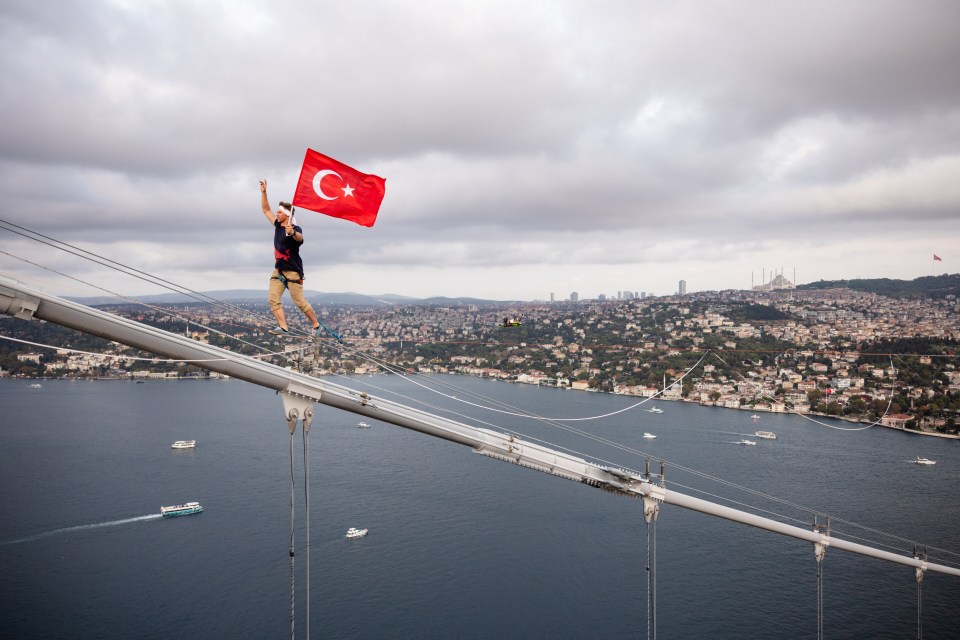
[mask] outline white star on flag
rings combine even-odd
[[[352,197],[354,189],[348,185],[344,186],[346,187],[342,187],[342,189],[344,193],[344,197]]]

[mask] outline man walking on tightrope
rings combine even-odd
[[[275,267],[269,283],[269,302],[272,312],[279,325],[269,332],[275,335],[287,335],[289,331],[281,301],[284,289],[288,289],[292,300],[311,323],[314,336],[319,336],[321,325],[313,309],[303,295],[304,270],[299,250],[304,241],[302,229],[297,225],[293,215],[294,209],[290,203],[281,202],[275,214],[270,207],[267,194],[267,180],[260,180],[262,210],[265,217],[274,227],[274,241]]]

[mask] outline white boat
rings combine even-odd
[[[653,413],[660,414],[664,413],[662,409],[657,408],[654,406],[649,409],[648,412]]]
[[[760,416],[756,414],[754,414],[750,417],[754,420],[759,420],[760,418]]]
[[[368,529],[359,529],[351,527],[346,533],[345,538],[358,538],[363,537],[368,534]]]
[[[170,506],[161,506],[161,515],[164,517],[170,517],[195,514],[203,511],[202,506],[197,502],[188,502],[183,504]]]
[[[916,464],[929,465],[935,465],[937,461],[930,460],[920,456],[917,456],[917,457],[915,461]]]
[[[744,445],[750,445],[755,446],[757,443],[754,441],[749,440],[745,439],[741,439],[737,444]]]
[[[370,425],[367,423],[362,421],[357,424],[358,429],[359,428],[370,428]]]
[[[657,436],[648,432],[646,432],[643,434],[643,438],[648,439],[655,439]]]
[[[178,440],[171,445],[171,448],[176,449],[181,449],[194,448],[196,445],[196,440]]]
[[[42,385],[38,383],[34,383],[30,385],[30,388],[37,389],[43,388],[42,387]]]
[[[755,436],[762,439],[775,439],[777,438],[776,434],[770,431],[755,431]]]

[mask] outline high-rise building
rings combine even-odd
[[[679,295],[685,295],[687,292],[687,284],[685,280],[680,280],[679,283],[679,287],[678,291]]]
[[[555,300],[555,296],[554,292],[551,292],[550,295],[550,301],[552,304]]]
[[[570,293],[570,301],[573,302],[578,302],[579,297],[577,292],[575,291]]]

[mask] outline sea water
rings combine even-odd
[[[650,530],[643,521],[642,502],[474,454],[469,448],[317,404],[308,445],[310,549],[306,548],[303,435],[299,428],[293,438],[295,627],[306,638],[308,554],[310,633],[319,638],[636,638],[648,634],[648,549],[658,638],[812,638],[817,630],[817,576],[812,544],[666,505]],[[38,390],[22,380],[0,380],[0,636],[7,638],[276,638],[291,633],[291,439],[277,394],[239,381],[44,381]],[[960,551],[960,443],[877,428],[846,432],[791,415],[760,414],[657,401],[664,414],[647,413],[636,398],[532,387],[457,376],[415,379],[441,385],[445,397],[394,375],[333,381],[486,428],[518,433],[608,464],[658,472],[664,459],[668,489],[742,508],[759,507],[798,526],[812,526],[809,508],[831,516],[832,534],[901,553],[911,553],[913,540],[955,553]],[[829,638],[901,638],[917,636],[917,586],[913,569],[830,549],[823,562],[824,629]],[[921,587],[924,638],[960,638],[960,578],[928,572]],[[204,505],[203,514],[159,519],[159,507],[194,500]],[[779,438],[748,447],[734,444],[758,429],[774,431]],[[604,418],[546,424],[522,418],[518,409],[553,418]],[[957,565],[960,557],[931,549],[931,561]],[[347,541],[343,535],[350,526],[370,529],[365,538]],[[196,449],[172,450],[172,442],[196,438]],[[918,454],[938,461],[934,467],[910,463]],[[757,492],[733,489],[716,477]]]

